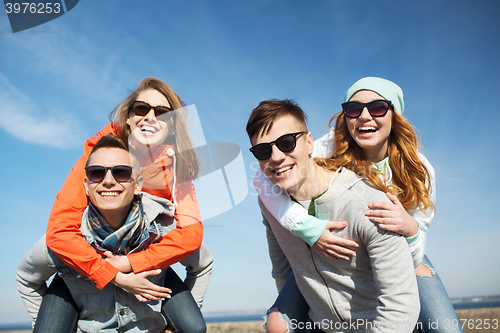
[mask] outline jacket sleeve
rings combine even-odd
[[[78,160],[66,179],[60,191],[57,195],[51,211],[48,223],[46,238],[47,245],[63,262],[83,275],[88,277],[97,288],[101,289],[114,278],[118,270],[102,258],[87,242],[83,237],[79,229],[81,222],[81,218],[87,204],[87,197],[83,183],[85,175],[85,165],[88,157],[94,145],[101,137],[114,132],[113,124],[109,124],[104,128],[98,132],[96,136],[87,140],[84,145],[84,154]]]
[[[185,259],[180,262],[186,267],[186,277],[184,282],[191,292],[200,309],[202,307],[204,296],[208,287],[212,270],[214,260],[206,245],[203,242],[199,249]]]
[[[409,214],[415,219],[419,226],[419,234],[418,238],[415,242],[410,244],[410,248],[412,255],[414,259],[415,267],[422,262],[423,257],[425,253],[426,242],[429,228],[430,224],[433,219],[435,215],[435,210],[431,209],[427,209],[427,211],[423,212],[418,208]],[[423,154],[419,153],[420,158],[429,172],[430,182],[426,184],[430,192],[431,200],[434,205],[436,201],[436,191],[435,170],[427,159]]]
[[[274,217],[278,220],[283,227],[291,232],[293,231],[297,224],[305,219],[309,216],[307,210],[297,203],[292,201],[290,197],[286,192],[281,190],[272,183],[264,174],[260,169],[254,177],[253,184],[259,196],[260,201],[272,215]]]
[[[16,273],[16,285],[18,293],[19,293],[26,308],[33,319],[33,325],[36,320],[38,312],[47,289],[46,281],[57,271],[49,266],[46,243],[44,235],[26,254],[22,259],[18,266]]]
[[[142,271],[167,267],[184,259],[190,255],[201,246],[203,237],[203,228],[197,200],[194,187],[193,181],[187,181],[176,186],[175,191],[178,205],[177,205],[174,217],[176,218],[176,229],[170,231],[157,243],[152,244],[142,251],[136,253],[132,253],[127,256],[134,272],[137,273]],[[145,192],[159,196],[157,191],[144,189]]]
[[[323,158],[327,158],[331,156],[335,150],[334,147],[334,133],[333,128],[331,128],[328,133],[323,136],[320,138],[314,141],[314,149],[312,155],[314,157]]]

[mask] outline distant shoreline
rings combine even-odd
[[[261,326],[264,321],[263,314],[255,313],[251,314],[208,316],[205,317],[208,329],[207,333],[222,333],[227,332],[250,333],[264,332]],[[473,326],[486,322],[485,319],[490,320],[497,320],[500,327],[500,300],[494,301],[479,301],[455,303],[453,304],[455,308],[458,318],[464,322],[466,326],[472,324]],[[0,333],[31,333],[31,323],[23,324],[0,325]],[[480,332],[498,332],[498,330],[489,330],[482,328]],[[473,331],[464,327],[464,333]]]

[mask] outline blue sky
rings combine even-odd
[[[207,142],[231,142],[241,147],[246,175],[246,183],[250,184],[257,164],[250,153],[245,127],[249,113],[262,100],[272,98],[293,98],[309,115],[309,128],[315,138],[325,134],[330,116],[339,111],[345,90],[363,76],[380,76],[397,82],[405,92],[406,116],[419,131],[424,151],[437,172],[437,215],[430,228],[426,253],[438,271],[451,297],[458,297],[500,294],[500,252],[496,244],[500,236],[500,222],[497,214],[499,181],[497,176],[500,117],[498,112],[500,35],[500,5],[496,0],[465,1],[335,0],[321,1],[207,1],[107,0],[103,1],[81,1],[71,12],[40,26],[13,35],[6,13],[0,10],[0,172],[3,176],[0,197],[1,236],[0,324],[26,322],[30,320],[15,289],[15,270],[20,259],[43,234],[53,201],[71,167],[81,154],[83,142],[107,124],[109,113],[144,76],[156,76],[166,80],[187,103],[196,105]],[[235,208],[205,221],[205,240],[216,261],[211,283],[205,299],[204,312],[269,308],[276,296],[264,232],[254,190],[250,185],[248,196]]]

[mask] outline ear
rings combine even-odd
[[[134,194],[137,195],[141,192],[143,184],[143,180],[142,176],[138,176],[136,180],[135,181],[135,185]]]
[[[84,185],[87,197],[88,195],[89,197],[89,181],[87,177],[86,176],[83,180]]]
[[[314,141],[311,132],[308,132],[307,137],[308,151],[311,156],[314,151]]]

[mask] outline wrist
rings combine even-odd
[[[419,237],[420,231],[420,229],[418,229],[417,233],[414,235],[410,237],[405,237],[407,241],[407,242],[409,245],[417,241]]]
[[[124,256],[123,258],[124,264],[124,269],[119,271],[123,272],[121,273],[129,273],[133,271],[131,264],[128,258],[128,256]]]
[[[112,284],[120,288],[122,287],[122,279],[124,275],[124,274],[118,271],[114,278],[110,281]]]
[[[409,215],[408,216],[409,218],[407,223],[408,227],[404,233],[403,231],[403,236],[405,236],[407,238],[415,237],[415,236],[418,232],[419,229],[417,221],[416,222],[414,218]]]
[[[408,229],[404,235],[405,237],[409,238],[413,237],[417,234],[419,230],[419,226],[417,222],[410,216],[409,224],[409,228]]]

